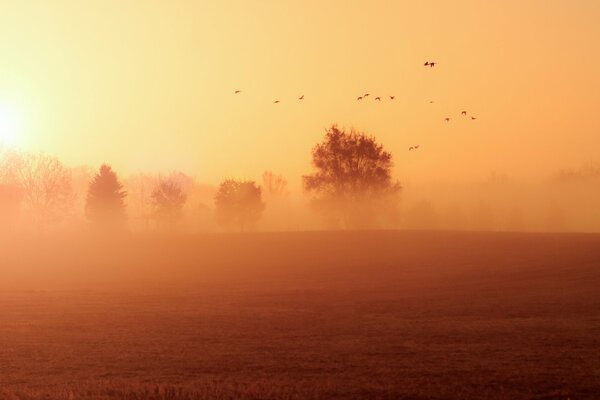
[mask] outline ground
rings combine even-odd
[[[0,399],[330,399],[597,399],[600,395],[600,235],[431,232],[316,232],[300,233],[94,239],[37,238],[34,252],[26,239],[5,239],[6,247],[0,258]]]

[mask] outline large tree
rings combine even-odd
[[[122,228],[126,220],[124,199],[127,195],[118,179],[117,175],[110,166],[103,164],[100,168],[98,173],[94,177],[89,185],[86,204],[86,214],[90,222],[95,228],[112,230]]]
[[[397,195],[401,188],[398,182],[393,179],[391,173],[393,165],[391,153],[385,151],[382,145],[378,143],[374,137],[354,130],[346,131],[333,124],[326,132],[324,140],[312,149],[312,163],[315,169],[314,173],[303,177],[304,188],[307,192],[316,194],[315,204],[325,217],[333,223],[347,227],[369,227],[390,225],[391,219],[395,217]]]
[[[251,181],[240,181],[232,179],[228,179],[221,183],[215,197],[215,209],[218,222],[223,225],[235,225],[239,227],[241,231],[253,228],[261,217],[265,206],[262,200],[261,188],[257,186],[255,182]]]

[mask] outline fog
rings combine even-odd
[[[446,181],[434,182],[400,181],[401,188],[396,195],[355,199],[350,206],[347,201],[335,200],[317,202],[314,196],[302,189],[290,187],[287,177],[268,171],[253,182],[257,189],[260,206],[254,219],[241,228],[236,223],[226,224],[217,218],[215,200],[219,186],[201,182],[192,175],[177,171],[150,174],[140,173],[116,177],[121,181],[124,194],[124,231],[134,234],[151,233],[191,234],[196,233],[249,231],[260,232],[284,231],[376,229],[443,230],[550,232],[600,232],[600,167],[591,164],[579,167],[549,172],[546,177],[538,180],[517,178],[495,173],[479,180],[458,182]],[[89,232],[90,225],[86,210],[86,196],[96,169],[87,166],[67,167],[54,157],[4,151],[0,156],[0,230],[5,234],[18,233]],[[160,206],[172,212],[173,204],[157,204],[155,191],[161,182],[167,182],[177,189],[181,199],[167,220],[159,217]],[[337,214],[343,209],[354,216],[357,223],[343,223]]]

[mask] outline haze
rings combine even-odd
[[[501,400],[597,400],[600,389],[600,145],[600,0],[536,0],[370,1],[348,0],[0,0],[0,400],[224,400],[338,399]]]
[[[110,163],[122,173],[179,169],[214,185],[227,176],[258,178],[264,170],[275,169],[288,178],[294,190],[300,187],[299,177],[311,164],[307,154],[331,122],[373,133],[395,155],[395,174],[405,183],[437,180],[454,181],[482,179],[494,172],[517,178],[544,177],[560,169],[598,161],[600,123],[595,112],[600,101],[600,77],[596,71],[600,58],[600,6],[597,1],[513,1],[493,2],[458,0],[450,2],[354,1],[231,1],[219,2],[65,1],[47,2],[3,0],[0,6],[0,103],[19,111],[20,131],[15,141],[21,149],[54,154],[69,165]],[[397,98],[394,102],[358,104],[355,97],[366,92]],[[478,117],[476,124],[463,123],[456,118],[462,109]],[[424,149],[419,155],[405,153],[407,147],[418,142]],[[438,61],[433,71],[422,67],[424,60]],[[456,123],[443,124],[446,115],[457,119]],[[235,89],[243,90],[239,96],[231,96]],[[295,99],[304,93],[305,99],[300,103]]]

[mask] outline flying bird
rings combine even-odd
[[[381,101],[381,98],[379,97],[375,97],[376,102],[377,101]]]
[[[417,150],[419,147],[419,145],[414,145],[416,146],[411,146],[409,147],[409,151],[413,150]]]
[[[429,66],[429,62],[428,61],[424,63],[424,66]]]
[[[432,100],[430,100],[429,103],[432,104],[435,102]]]
[[[395,96],[389,96],[390,98],[390,100],[394,100],[395,98]]]
[[[362,95],[361,97],[360,95],[357,99],[357,101],[359,101],[363,99]]]
[[[466,116],[467,115],[467,111],[462,111],[461,114],[462,115]]]
[[[476,120],[476,117],[472,116],[471,115],[471,120]]]
[[[447,116],[444,120],[446,121],[444,122],[449,122],[450,120],[449,116],[448,118]]]
[[[302,100],[304,99],[304,95],[301,96],[297,99]]]
[[[367,97],[371,94],[367,93],[363,95],[363,97]]]
[[[280,103],[280,101],[279,100],[275,100],[274,103],[275,104]]]
[[[235,90],[234,94],[237,94],[241,92],[241,90]]]
[[[437,64],[434,62],[430,62],[429,65],[431,67],[433,67]]]

